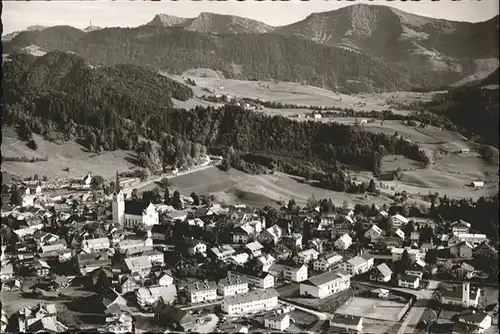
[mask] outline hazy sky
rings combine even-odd
[[[52,26],[57,25],[69,25],[79,28],[84,28],[88,26],[91,19],[93,25],[104,27],[117,26],[136,26],[144,24],[151,20],[155,14],[161,13],[184,17],[194,17],[203,12],[208,12],[241,16],[259,20],[274,26],[284,25],[298,21],[313,13],[333,10],[357,3],[379,4],[392,6],[415,14],[457,21],[464,21],[475,22],[488,20],[499,13],[499,0],[464,0],[456,1],[444,0],[433,2],[429,0],[403,2],[398,0],[394,1],[379,0],[371,1],[361,0],[355,1],[315,0],[304,2],[293,0],[289,2],[269,1],[258,2],[250,0],[239,2],[232,0],[223,2],[205,1],[196,2],[185,0],[174,1],[165,0],[160,2],[130,1],[58,1],[3,1],[3,10],[2,17],[4,33],[22,30],[32,25]]]

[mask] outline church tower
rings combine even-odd
[[[466,308],[470,306],[470,282],[463,282],[462,289],[462,306]]]
[[[112,207],[113,223],[117,223],[121,225],[122,226],[124,225],[125,217],[125,206],[124,195],[122,191],[119,191],[117,194],[116,191],[113,195]]]

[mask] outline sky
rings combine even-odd
[[[3,8],[2,17],[4,34],[25,29],[33,25],[51,26],[60,25],[69,25],[82,29],[88,26],[91,20],[93,26],[108,27],[115,27],[138,26],[146,23],[159,13],[183,17],[195,17],[203,12],[234,15],[255,19],[273,26],[286,25],[303,19],[312,13],[329,11],[357,3],[375,4],[392,6],[404,11],[419,15],[458,21],[478,22],[487,20],[499,14],[499,0],[463,0],[453,1],[449,0],[433,1],[429,0],[415,1],[362,0],[354,1],[319,0],[305,1],[292,0],[287,2],[279,1],[263,1],[259,2],[251,0],[240,2],[235,0],[221,1],[191,1],[187,0],[171,1],[167,0],[154,2],[144,1],[100,1],[54,0],[52,1],[3,1]]]

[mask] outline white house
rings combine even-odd
[[[483,242],[488,240],[485,234],[481,234],[459,233],[453,233],[453,234],[448,240],[448,246],[452,246],[461,242],[467,241],[469,244],[475,247]]]
[[[228,258],[228,263],[230,263],[234,264],[238,266],[242,266],[246,263],[247,263],[249,259],[249,255],[246,253],[239,253]]]
[[[321,272],[327,271],[333,267],[336,264],[341,262],[343,258],[342,256],[336,253],[331,253],[324,255],[320,256],[317,260],[313,262],[313,269],[316,271],[323,271]]]
[[[139,288],[136,292],[136,298],[138,305],[142,307],[151,306],[161,298],[163,299],[164,303],[173,303],[177,295],[176,285],[168,285],[170,286],[148,287],[143,287]]]
[[[229,296],[237,294],[241,294],[245,293],[249,291],[248,283],[248,279],[244,276],[238,276],[234,278],[228,277],[219,281],[217,287],[217,291],[219,295],[224,296]]]
[[[250,253],[250,255],[254,257],[258,257],[261,256],[262,252],[263,245],[261,244],[257,241],[254,241],[245,245],[246,250]]]
[[[358,316],[347,315],[339,314],[334,314],[332,318],[330,319],[329,323],[330,327],[335,327],[337,328],[346,330],[346,332],[349,330],[360,332],[362,331],[363,325],[363,318]]]
[[[275,262],[276,261],[274,257],[268,253],[257,258],[257,265],[262,268],[262,271],[267,272],[268,272],[271,267]]]
[[[254,232],[253,228],[247,224],[234,228],[231,234],[232,236],[233,243],[247,243],[249,238]]]
[[[392,271],[387,265],[386,263],[383,263],[373,268],[370,273],[370,280],[374,281],[383,282],[388,282],[391,280],[393,272]]]
[[[186,289],[188,294],[190,298],[191,303],[197,303],[214,300],[217,298],[217,286],[215,282],[211,281],[206,281],[200,282],[196,281],[196,282],[188,284]]]
[[[263,231],[262,232],[258,237],[258,238],[261,242],[270,243],[277,245],[280,240],[282,239],[283,235],[283,231],[278,225],[274,225]]]
[[[309,262],[317,260],[319,255],[319,252],[314,249],[306,249],[308,250],[301,251],[301,252],[297,254],[297,261],[300,263],[309,263]]]
[[[450,247],[450,254],[451,254],[457,257],[469,259],[473,257],[473,247],[469,242],[465,241],[462,242],[454,245]]]
[[[283,331],[290,327],[290,316],[287,314],[280,314],[282,315],[278,315],[268,316],[264,318],[264,327],[279,331]]]
[[[148,275],[151,271],[152,267],[152,265],[148,257],[146,256],[139,256],[137,257],[133,257],[125,258],[124,261],[125,266],[125,270],[135,276],[139,276],[144,277]]]
[[[347,234],[343,234],[341,237],[336,240],[334,244],[335,248],[341,250],[345,250],[351,246],[352,244],[352,238]]]
[[[106,250],[110,248],[110,243],[108,237],[104,237],[102,238],[88,239],[84,239],[81,243],[81,248],[85,250],[91,251],[95,251]]]
[[[393,262],[397,261],[401,259],[404,252],[407,251],[409,258],[412,262],[415,262],[419,260],[424,256],[419,249],[398,248],[392,248],[391,252],[392,254],[392,258]]]
[[[492,317],[488,313],[481,311],[477,311],[473,310],[464,314],[458,315],[458,322],[477,327],[481,333],[488,329],[492,326]]]
[[[326,272],[316,276],[312,277],[305,281],[301,282],[299,287],[300,295],[305,296],[311,296],[317,298],[324,298],[329,296],[335,293],[346,290],[350,287],[350,279],[351,275],[345,271],[341,269],[338,270]]]
[[[395,214],[397,215],[393,215],[391,218],[392,227],[395,229],[400,228],[408,224],[409,220],[405,217],[399,214]]]
[[[289,280],[293,282],[300,282],[305,281],[308,277],[308,268],[306,265],[302,264],[303,265],[287,265],[283,266],[282,271],[283,278],[286,280]]]
[[[472,181],[472,186],[476,189],[482,189],[484,186],[484,182],[482,181],[474,181],[473,183]]]
[[[460,220],[453,222],[451,226],[451,232],[454,233],[461,234],[465,234],[469,233],[470,227],[471,229],[471,224],[461,219]]]
[[[370,229],[365,232],[365,238],[372,241],[380,237],[382,233],[382,231],[375,223]]]
[[[220,261],[225,261],[236,253],[236,252],[232,246],[228,245],[221,245],[223,246],[215,247],[211,248],[211,251],[215,258]]]
[[[343,263],[344,267],[345,270],[352,276],[354,276],[362,274],[367,272],[370,271],[374,264],[374,260],[373,257],[370,257],[366,255],[362,256],[356,256],[350,259]]]
[[[256,273],[248,274],[250,273],[245,273],[238,271],[234,271],[228,270],[228,278],[232,279],[236,279],[236,277],[243,276],[247,278],[249,285],[253,286],[260,289],[264,289],[273,288],[275,280],[274,276],[267,272],[263,272],[260,274]]]
[[[420,281],[419,277],[414,275],[402,275],[398,280],[398,286],[400,287],[407,288],[416,289],[419,287]]]
[[[223,312],[229,315],[235,315],[253,313],[265,310],[275,309],[278,305],[278,300],[279,294],[274,288],[270,288],[265,290],[256,290],[248,292],[244,294],[240,294],[224,297],[221,308]]]
[[[189,255],[192,256],[199,254],[203,256],[206,256],[207,249],[206,245],[203,241],[191,238],[192,239],[187,239],[187,250]]]

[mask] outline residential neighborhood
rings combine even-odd
[[[492,333],[498,314],[498,304],[492,296],[498,296],[497,238],[480,233],[467,221],[444,222],[423,214],[419,217],[405,217],[396,207],[356,206],[349,208],[332,208],[325,212],[318,207],[300,208],[284,205],[280,208],[254,208],[243,205],[230,206],[201,199],[196,205],[192,197],[179,196],[182,205],[175,209],[169,205],[127,196],[119,186],[109,196],[86,188],[84,196],[71,197],[51,196],[40,181],[34,192],[35,196],[44,196],[45,201],[21,201],[19,205],[4,205],[2,212],[2,316],[2,327],[12,331],[55,331],[104,329],[122,333],[143,330],[156,326],[162,330],[236,331],[245,333],[264,330],[275,331],[310,332],[346,329],[350,332],[367,333],[377,326],[375,321],[383,321],[386,332],[415,332],[427,328],[449,328],[450,332]],[[90,172],[82,183],[93,179]],[[429,312],[439,316],[427,319]],[[34,196],[26,191],[23,196]]]

